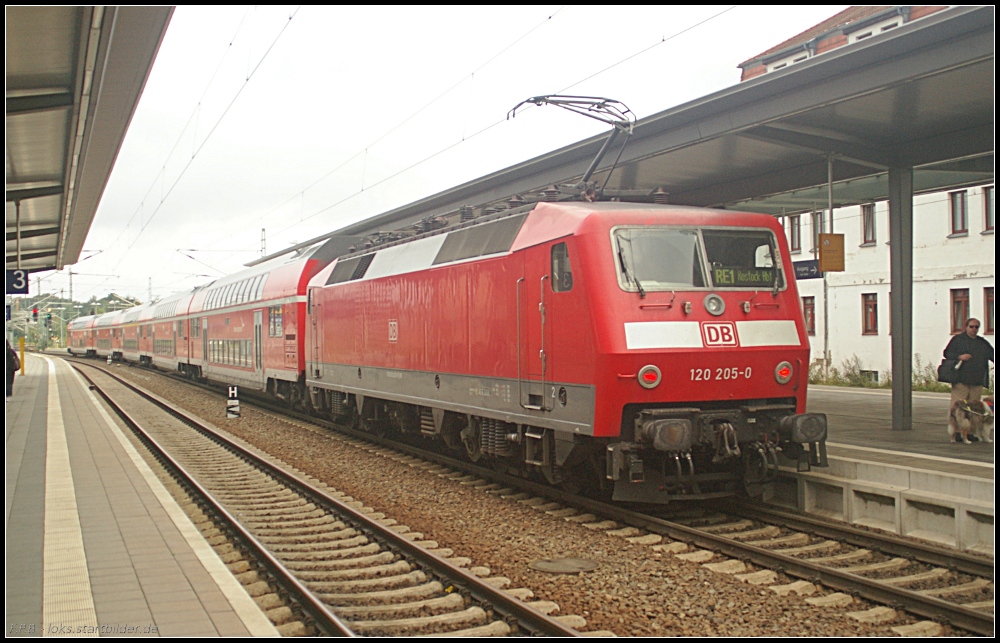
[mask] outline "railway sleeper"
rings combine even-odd
[[[503,621],[493,621],[487,625],[473,628],[452,631],[450,632],[436,633],[436,636],[443,637],[467,638],[480,637],[505,637],[511,634],[513,630],[508,624]]]
[[[267,526],[260,525],[254,528],[255,533],[262,537],[271,534],[289,536],[311,536],[324,534],[345,528],[345,524],[341,522],[333,522],[328,525],[320,525],[300,527],[295,527],[287,526],[283,523],[279,524],[272,523]]]
[[[270,545],[294,545],[298,544],[305,545],[343,540],[358,535],[358,530],[350,527],[337,531],[328,531],[324,533],[307,536],[265,535],[260,536],[260,540]]]
[[[428,599],[443,593],[445,587],[438,581],[422,582],[396,589],[354,593],[318,593],[319,598],[335,608],[353,606],[390,605]]]
[[[288,564],[331,560],[336,560],[371,554],[381,551],[381,546],[376,543],[369,543],[367,536],[359,536],[354,538],[338,542],[336,548],[316,549],[305,551],[286,551],[278,553],[279,557]]]
[[[447,611],[452,611],[464,607],[465,600],[459,593],[451,593],[444,596],[403,603],[372,605],[352,607],[339,607],[335,610],[338,616],[349,621],[372,620],[389,616],[401,618],[405,617],[424,616],[437,614]]]
[[[393,577],[412,572],[412,567],[405,559],[386,564],[376,565],[354,568],[345,568],[317,571],[301,571],[296,574],[302,581],[334,582],[376,578]]]
[[[795,533],[784,537],[762,540],[747,541],[745,544],[764,548],[779,547],[783,547],[791,545],[808,545],[810,538],[808,534],[800,533]]]
[[[315,593],[328,593],[332,592],[341,593],[348,591],[367,592],[400,588],[424,583],[428,579],[423,571],[417,570],[409,573],[393,576],[386,576],[356,580],[340,581],[316,581],[306,582],[307,586]]]
[[[994,602],[993,598],[988,600],[964,604],[963,607],[979,611],[991,612],[994,611]]]
[[[833,563],[852,562],[869,558],[872,556],[872,551],[865,549],[859,549],[852,552],[825,557],[810,559],[810,562],[824,565]]]
[[[436,632],[443,628],[451,629],[460,628],[466,628],[484,625],[489,621],[488,615],[481,607],[473,606],[462,611],[422,617],[418,617],[394,620],[360,621],[351,622],[351,627],[356,633],[363,634],[386,636]]]
[[[904,558],[897,557],[884,562],[874,563],[864,565],[840,568],[840,571],[844,571],[855,574],[885,571],[903,569],[909,565],[910,561]]]
[[[927,596],[938,597],[952,596],[972,592],[976,592],[989,589],[993,587],[993,583],[987,579],[977,578],[972,581],[964,584],[947,587],[918,590],[917,593]]]
[[[929,571],[912,575],[880,579],[880,583],[896,586],[903,586],[933,580],[945,579],[951,576],[950,570],[943,568],[935,568]]]
[[[750,540],[762,538],[773,538],[779,536],[781,532],[780,527],[769,525],[762,528],[746,531],[742,531],[734,533],[724,534],[729,538],[739,541]]]
[[[720,534],[729,532],[742,531],[747,529],[753,526],[753,522],[746,519],[738,521],[720,524],[711,525],[698,528],[702,531],[713,534]]]
[[[289,510],[293,510],[301,512],[308,512],[316,509],[316,505],[301,498],[296,498],[293,500],[278,502],[269,501],[267,500],[257,501],[250,499],[240,500],[239,502],[245,506],[239,511],[253,515],[265,516],[269,515],[280,516],[285,516],[289,515]]]
[[[390,551],[385,551],[366,556],[320,561],[302,561],[291,563],[286,563],[286,567],[296,572],[324,572],[382,564],[392,563],[395,559],[395,554]],[[374,548],[379,549],[376,543]]]
[[[840,549],[841,543],[831,540],[826,540],[819,543],[797,547],[784,549],[780,549],[779,553],[791,556],[807,555],[817,553],[826,553],[836,551]]]
[[[242,518],[248,521],[265,522],[274,520],[276,518],[286,521],[297,521],[317,518],[329,515],[328,511],[315,507],[306,511],[294,511],[288,510],[278,513],[257,511],[245,509],[240,509],[239,514]]]
[[[340,523],[336,518],[320,510],[318,516],[309,518],[290,520],[283,520],[282,525],[291,528],[301,528],[315,526],[327,526]],[[265,520],[257,521],[251,520],[247,520],[243,523],[249,526],[259,526],[266,529],[273,521]]]
[[[258,504],[263,500],[270,500],[288,498],[301,498],[296,493],[274,481],[268,483],[256,482],[251,485],[245,485],[235,486],[223,484],[213,484],[215,494],[229,498],[252,501]],[[262,487],[271,487],[266,490]]]

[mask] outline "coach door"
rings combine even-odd
[[[201,318],[202,330],[202,338],[203,346],[202,357],[203,371],[207,373],[207,369],[209,364],[209,348],[208,325],[208,317],[206,316]]]
[[[256,374],[260,375],[262,368],[262,310],[254,310],[254,366]]]
[[[552,331],[546,315],[551,293],[548,255],[549,247],[545,245],[526,249],[523,254],[524,262],[523,277],[517,281],[518,315],[518,370],[520,405],[527,410],[548,410],[552,408],[551,401],[545,399],[546,381],[552,368],[551,357],[551,343]]]
[[[322,371],[320,345],[322,328],[321,323],[321,304],[314,302],[314,290],[309,288],[307,299],[307,313],[311,327],[307,334],[307,338],[309,345],[309,350],[307,361],[312,364],[306,367],[312,371],[307,370],[307,375],[318,379],[322,377]]]

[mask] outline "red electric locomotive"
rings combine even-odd
[[[810,349],[783,233],[774,217],[676,206],[562,202],[524,206],[344,255],[316,274],[309,285],[305,375],[313,406],[337,419],[357,420],[372,431],[394,430],[438,438],[475,461],[485,458],[499,468],[577,487],[598,483],[622,501],[663,502],[678,498],[710,498],[744,491],[755,497],[766,496],[777,473],[777,450],[804,464],[825,464],[826,416],[804,413]]]

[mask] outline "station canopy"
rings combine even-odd
[[[865,40],[839,48],[637,121],[631,138],[607,187],[650,194],[657,190],[666,191],[668,203],[769,213],[778,216],[828,208],[828,170],[832,157],[833,203],[837,207],[888,199],[888,168],[914,168],[914,193],[953,189],[994,180],[994,7],[952,7]],[[416,224],[423,218],[450,214],[462,207],[502,203],[516,194],[533,201],[547,186],[578,182],[608,136],[599,135],[325,235],[366,235]],[[609,152],[593,178],[601,186],[618,151]]]
[[[60,268],[77,262],[130,121],[173,11],[173,7],[127,7],[7,6],[6,11],[6,207],[6,268],[32,272]]]

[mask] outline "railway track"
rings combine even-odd
[[[983,635],[993,635],[993,560],[788,512],[719,503],[718,508],[673,514],[651,514],[582,498],[433,452],[386,441],[357,431],[347,431],[354,440],[363,439],[412,457],[418,457],[460,473],[474,475],[494,485],[491,492],[540,507],[549,513],[634,538],[643,538],[642,532],[659,537],[642,541],[687,560],[705,565],[711,570],[739,575],[747,582],[773,587],[774,592],[799,594],[812,603],[850,609],[856,596],[881,604],[881,608],[853,613],[857,619],[888,620],[893,618],[898,608],[929,620],[901,633],[934,634],[936,622]],[[776,584],[779,572],[798,580],[784,585]],[[817,585],[837,591],[821,596]],[[301,416],[302,421],[316,423],[315,417]]]
[[[392,521],[346,496],[337,497],[314,481],[307,480],[226,437],[213,428],[168,402],[88,363],[88,372],[76,367],[190,493],[197,496],[209,520],[201,522],[202,532],[228,554],[234,548],[223,540],[238,541],[238,548],[246,552],[245,560],[225,560],[270,617],[287,632],[302,634],[360,635],[529,635],[574,636],[578,632],[500,589],[497,579],[481,578],[448,560],[452,553],[414,533],[397,533]]]

